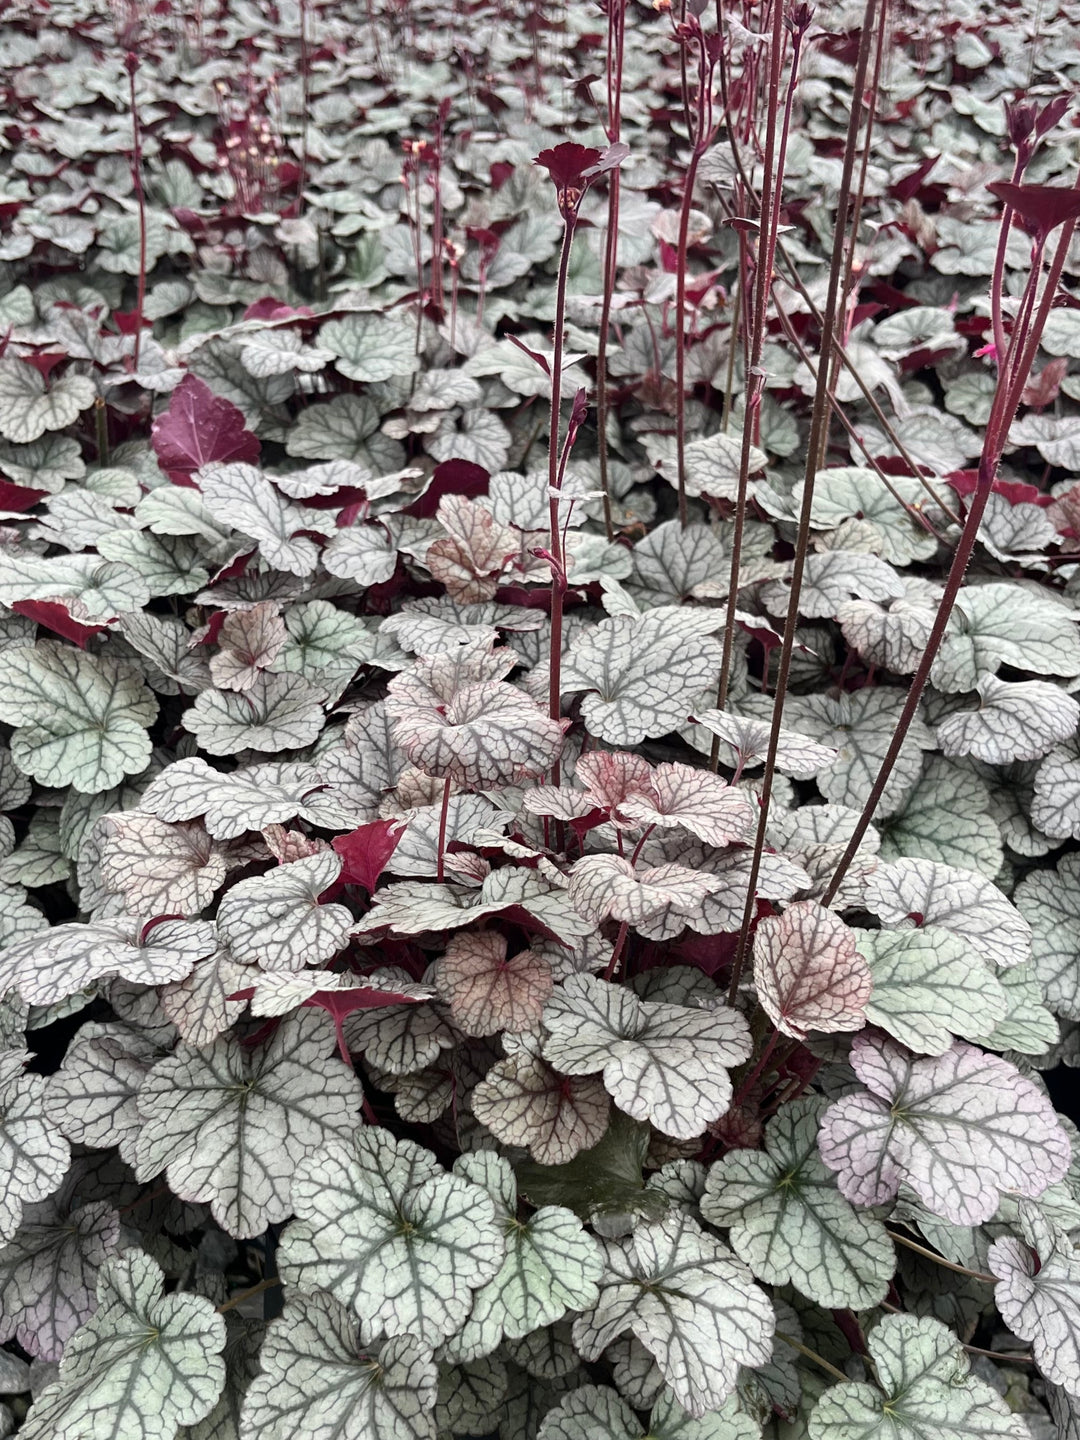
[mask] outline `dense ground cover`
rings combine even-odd
[[[0,1424],[33,1440],[534,1440],[875,1440],[1080,1434],[1080,1151],[1046,1092],[1080,1057],[1080,609],[1080,308],[1076,8],[908,4],[575,6],[223,4],[217,13],[61,1],[7,6],[0,21],[5,117],[0,163],[0,1022]]]

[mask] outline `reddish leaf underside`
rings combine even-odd
[[[161,466],[175,483],[187,484],[195,471],[207,464],[237,462],[257,463],[260,453],[260,441],[246,426],[243,414],[232,402],[217,394],[198,376],[188,374],[173,393],[168,409],[154,421],[152,428],[152,444]]]
[[[401,820],[373,821],[333,840],[331,846],[342,859],[343,866],[340,878],[343,883],[352,883],[362,885],[370,894],[374,892],[378,880],[397,847],[407,825]]]

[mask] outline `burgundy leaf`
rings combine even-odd
[[[397,847],[407,825],[402,820],[379,820],[361,826],[346,834],[335,837],[331,845],[344,862],[340,881],[362,885],[370,894],[374,892],[378,880]]]
[[[210,463],[257,462],[261,449],[259,439],[246,428],[243,413],[227,399],[214,393],[203,380],[189,373],[173,393],[168,409],[154,421],[152,428],[152,444],[161,465],[169,474],[174,483],[187,483],[193,472]]]
[[[1027,231],[1038,238],[1045,238],[1054,228],[1080,217],[1080,188],[1024,184],[1002,181],[989,184],[986,188],[1006,205],[1015,211]]]
[[[590,173],[599,166],[602,159],[602,151],[573,142],[565,142],[555,147],[541,152],[533,162],[546,170],[556,187],[561,190],[567,187],[583,188]]]
[[[48,492],[20,486],[5,480],[0,479],[0,510],[22,513],[31,508],[46,496]]]
[[[443,496],[452,495],[473,498],[488,494],[489,472],[481,466],[462,459],[452,459],[436,465],[431,483],[423,495],[406,508],[404,513],[420,519],[433,519]]]
[[[107,629],[106,625],[85,625],[72,618],[66,608],[57,601],[15,601],[10,608],[16,613],[29,619],[84,649],[90,638]]]

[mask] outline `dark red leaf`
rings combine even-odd
[[[0,510],[22,513],[38,503],[48,492],[20,486],[0,478]]]
[[[584,146],[575,142],[566,142],[542,152],[536,158],[534,163],[547,171],[559,191],[568,188],[581,189],[585,187],[587,174],[600,164],[602,153],[599,149]]]
[[[55,601],[14,601],[11,606],[12,610],[64,638],[72,641],[81,648],[85,648],[88,640],[108,627],[102,624],[84,625],[73,618],[62,604]]]
[[[340,882],[359,884],[370,893],[374,892],[378,880],[397,847],[407,823],[400,820],[373,821],[333,840],[332,848],[342,858],[343,866]]]
[[[1080,188],[1027,184],[1017,184],[1003,181],[989,184],[986,188],[1006,205],[1013,209],[1028,232],[1037,237],[1044,238],[1055,228],[1069,221],[1080,218]]]
[[[360,988],[346,991],[321,991],[302,1002],[301,1008],[310,1007],[320,1008],[330,1015],[336,1032],[339,1053],[346,1065],[352,1064],[344,1031],[344,1022],[348,1015],[358,1010],[404,1004],[420,1003],[413,997],[395,992],[369,988]]]
[[[461,495],[467,498],[475,498],[487,494],[490,475],[486,468],[459,458],[441,462],[434,470],[431,484],[422,496],[407,507],[404,513],[420,519],[434,518],[437,512],[440,499],[447,494]]]
[[[161,465],[175,482],[186,479],[202,466],[211,463],[258,462],[261,442],[246,427],[243,413],[226,398],[216,395],[201,378],[189,373],[173,393],[168,409],[154,421],[152,428],[152,444]]]

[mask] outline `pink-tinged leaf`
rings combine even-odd
[[[865,1032],[852,1041],[851,1063],[865,1090],[840,1099],[825,1113],[818,1142],[823,1160],[836,1173],[839,1189],[854,1204],[870,1206],[892,1201],[902,1184],[909,1186],[928,1210],[959,1226],[978,1226],[994,1216],[1003,1191],[1034,1199],[1065,1174],[1070,1158],[1070,1142],[1045,1094],[1008,1062],[960,1041],[939,1057],[917,1058],[897,1043]]]
[[[607,1130],[611,1103],[601,1080],[596,1076],[572,1077],[559,1075],[537,1052],[534,1038],[517,1035],[503,1044],[511,1053],[493,1066],[472,1093],[472,1107],[475,1117],[505,1144],[527,1147],[533,1159],[543,1165],[565,1165],[579,1153],[598,1144]]]
[[[988,1247],[988,1269],[999,1279],[993,1295],[1003,1321],[1016,1336],[1031,1343],[1035,1361],[1044,1376],[1080,1400],[1080,1259],[1068,1236],[1049,1224],[1041,1214],[1025,1215],[1021,1209],[1020,1224],[1027,1244],[1012,1236],[1002,1237]]]
[[[440,997],[450,1004],[453,1021],[469,1036],[484,1036],[506,1030],[513,1032],[533,1029],[538,1022],[553,985],[551,969],[547,961],[534,950],[526,950],[508,959],[506,938],[494,931],[460,933],[453,936],[438,965],[436,982]]]
[[[267,668],[277,659],[288,638],[285,622],[280,616],[278,602],[262,601],[249,609],[232,612],[224,618],[219,628],[220,651],[210,661],[210,675],[214,685],[221,689],[243,691],[252,688],[260,672]]]
[[[625,751],[592,751],[579,759],[576,769],[576,780],[585,787],[586,795],[594,807],[610,811],[619,808],[630,798],[647,797],[651,794],[652,768],[643,757]]]
[[[435,540],[427,550],[425,561],[434,579],[444,584],[451,599],[460,604],[479,603],[493,598],[498,588],[498,577],[507,561],[519,551],[519,542],[516,532],[496,521],[487,506],[458,495],[448,495],[439,502],[437,518],[447,532],[445,537]]]
[[[10,607],[13,611],[85,649],[88,642],[93,636],[107,629],[107,625],[99,624],[85,625],[72,618],[66,608],[57,601],[14,601]]]
[[[630,861],[616,855],[589,855],[576,862],[571,871],[567,895],[570,902],[581,914],[598,924],[608,917],[636,926],[670,905],[695,907],[709,894],[723,888],[726,882],[720,877],[671,863],[635,870]]]
[[[302,832],[290,830],[279,824],[271,824],[264,827],[261,832],[267,847],[279,864],[289,864],[296,860],[321,853],[331,848],[326,841],[306,836]]]
[[[378,820],[361,826],[346,834],[335,837],[331,845],[343,861],[343,866],[340,878],[343,883],[359,884],[370,894],[374,892],[377,882],[393,855],[407,826],[407,822],[400,820]]]
[[[754,938],[754,972],[759,1001],[769,1017],[780,1032],[801,1040],[812,1030],[827,1034],[859,1030],[865,1023],[864,1008],[871,995],[872,979],[868,962],[856,949],[856,935],[838,916],[813,901],[800,901],[789,906],[780,916],[761,919]]]
[[[499,787],[539,776],[549,770],[561,752],[564,733],[570,720],[552,720],[537,704],[516,688],[498,681],[484,681],[458,690],[453,699],[442,705],[401,705],[392,694],[387,701],[387,711],[395,716],[393,738],[413,763],[429,774],[453,780],[474,789]]]
[[[664,828],[682,827],[707,844],[720,847],[735,843],[748,843],[753,839],[757,818],[757,807],[747,794],[731,787],[719,776],[706,770],[679,763],[665,763],[656,767],[652,777],[651,795],[630,797],[621,806],[621,814],[639,824]]]
[[[173,393],[167,410],[154,421],[151,434],[152,444],[161,466],[176,483],[185,483],[194,472],[209,463],[257,462],[261,449],[259,439],[246,428],[243,413],[227,399],[214,393],[202,378],[189,373]]]

